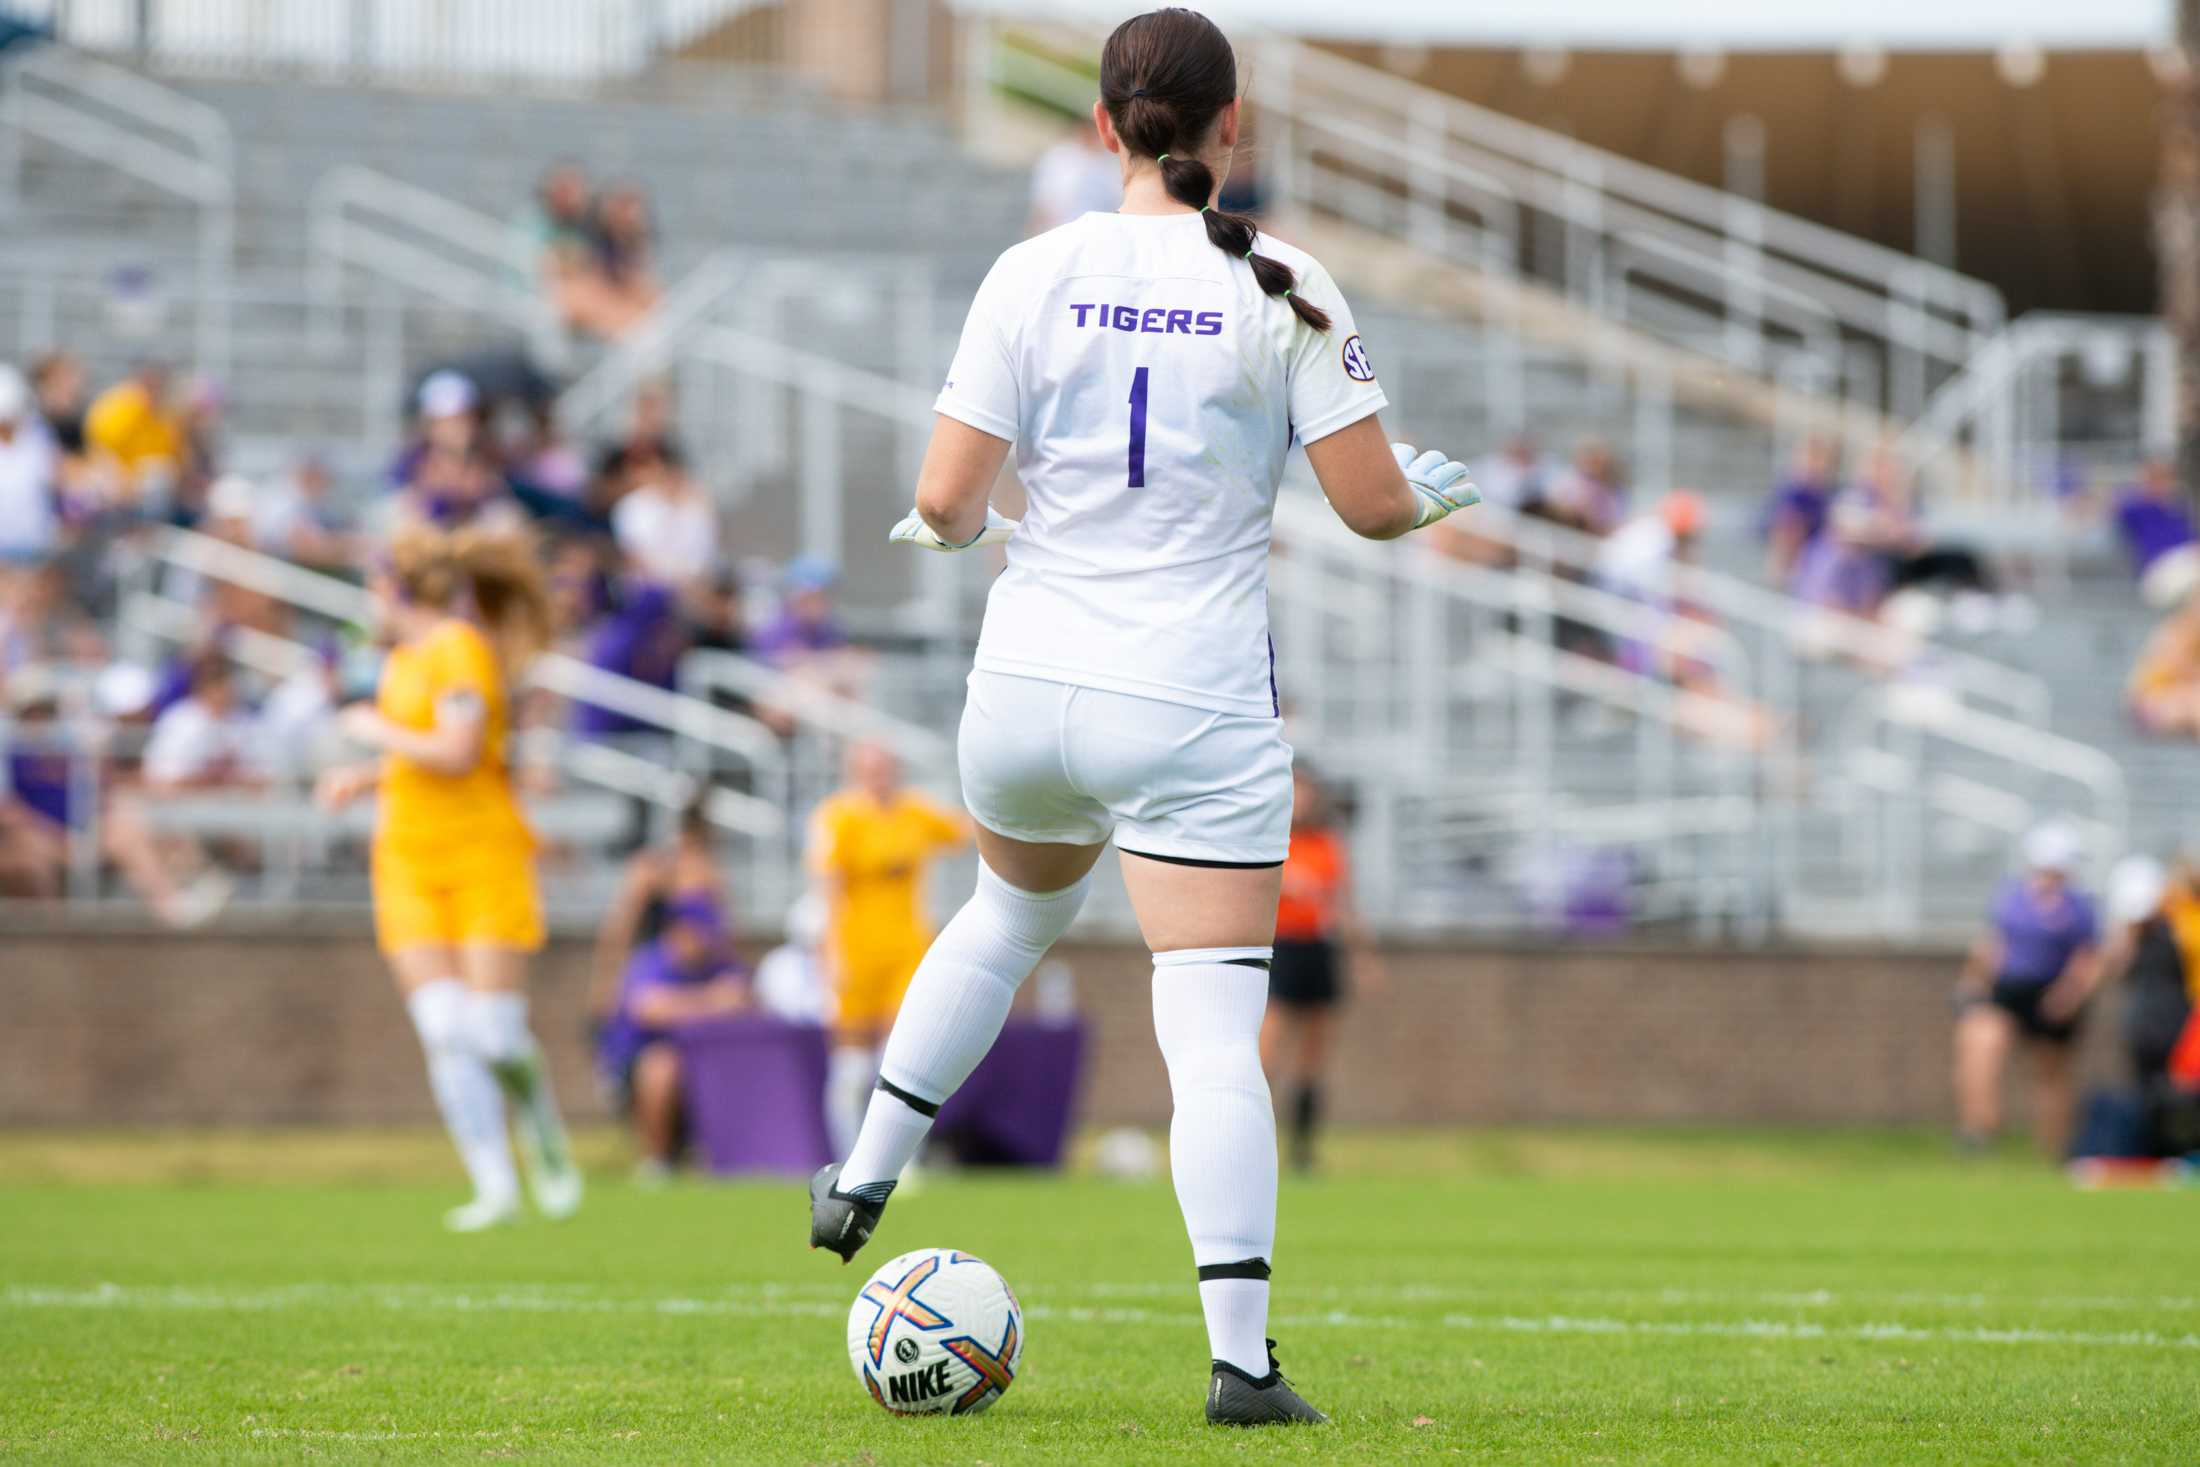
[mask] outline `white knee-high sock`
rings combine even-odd
[[[407,1006],[425,1051],[430,1086],[479,1199],[506,1203],[517,1200],[518,1182],[507,1136],[503,1093],[470,1034],[468,990],[454,978],[425,983],[408,997]]]
[[[1271,1097],[1259,1057],[1258,1037],[1266,1006],[1271,948],[1171,950],[1155,954],[1153,1006],[1157,1039],[1169,1074],[1174,1110],[1170,1136],[1170,1167],[1199,1273],[1201,1298],[1213,1356],[1258,1379],[1267,1376],[1268,1273],[1274,1241],[1277,1186],[1276,1132]]]
[[[468,1033],[496,1081],[512,1096],[532,1163],[560,1171],[568,1165],[569,1149],[538,1044],[529,1028],[527,997],[521,992],[472,990],[466,994]]]
[[[839,1181],[840,1190],[883,1198],[921,1146],[941,1103],[961,1086],[998,1037],[1019,987],[1074,920],[1091,885],[1089,876],[1066,889],[1036,894],[1008,884],[981,863],[974,895],[937,936],[913,978],[879,1065],[878,1083]]]

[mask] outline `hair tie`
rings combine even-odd
[[[1171,155],[1165,152],[1157,156],[1156,164],[1165,163]]]
[[[1214,206],[1211,204],[1202,206],[1201,213],[1213,212]]]
[[[1255,247],[1249,247],[1243,258],[1249,262],[1253,257],[1255,252]]]
[[[1149,95],[1147,88],[1142,86],[1133,89],[1130,94],[1132,99],[1143,98]]]
[[[1282,298],[1289,299],[1294,293],[1294,288],[1287,288],[1282,294]]]

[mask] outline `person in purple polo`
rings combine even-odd
[[[2077,888],[2072,877],[2081,853],[2077,837],[2065,826],[2050,823],[2035,830],[2023,842],[2024,871],[2004,882],[1994,896],[1986,928],[1970,949],[1959,988],[1954,1061],[1959,1141],[1968,1148],[1986,1145],[2000,1128],[2003,1076],[2010,1051],[2023,1039],[2035,1056],[2033,1136],[2044,1155],[2059,1160],[2067,1146],[2074,1112],[2072,1050],[2084,1008],[2100,976],[2098,917],[2093,899]]]
[[[2117,492],[2112,511],[2116,531],[2130,558],[2144,602],[2161,610],[2180,604],[2200,583],[2200,541],[2172,462],[2157,457],[2145,465],[2136,481]]]
[[[674,1034],[682,1025],[742,1011],[751,1003],[750,977],[731,947],[726,924],[715,897],[706,892],[690,892],[668,903],[660,936],[635,951],[625,971],[615,1005],[598,1038],[598,1066],[621,1109],[631,1117],[640,1154],[635,1175],[643,1183],[661,1182],[672,1174],[681,1144],[685,1078]]]

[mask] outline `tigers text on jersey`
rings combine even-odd
[[[978,291],[936,411],[1012,443],[1029,507],[1007,550],[1008,567],[991,591],[975,667],[1253,716],[1277,713],[1266,605],[1266,569],[1275,496],[1292,438],[1311,443],[1387,405],[1339,291],[1311,256],[1262,234],[1256,248],[1297,271],[1296,293],[1331,316],[1330,332],[1304,326],[1285,300],[1264,295],[1247,264],[1210,244],[1202,216],[1092,213],[1004,252]]]

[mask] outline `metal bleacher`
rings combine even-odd
[[[1898,649],[1861,624],[1831,629],[1750,580],[1752,510],[1786,446],[1781,423],[1678,400],[1668,381],[1616,371],[1592,343],[1567,347],[1374,296],[1359,303],[1362,328],[1380,344],[1396,424],[1471,455],[1520,422],[1553,444],[1601,432],[1637,458],[1641,497],[1684,483],[1713,494],[1717,532],[1701,593],[1721,605],[1738,685],[1778,714],[1784,733],[1758,748],[1705,739],[1662,684],[1552,652],[1552,617],[1589,621],[1617,640],[1639,633],[1640,612],[1577,586],[1584,552],[1486,518],[1525,563],[1506,575],[1448,563],[1423,548],[1353,543],[1297,485],[1281,520],[1273,604],[1293,737],[1359,798],[1371,913],[1394,927],[1434,931],[1518,923],[1545,869],[1584,853],[1621,852],[1636,915],[1736,933],[1939,934],[1969,920],[2022,824],[2064,810],[2090,823],[2097,847],[2171,848],[2190,779],[2178,752],[2143,743],[2123,724],[2116,686],[2145,627],[2126,584],[2098,558],[2060,566],[2042,622],[2020,638]],[[889,635],[878,688],[885,712],[934,730],[948,726],[988,565],[888,555],[867,528],[900,509],[935,376],[972,285],[1023,222],[1023,176],[963,154],[936,119],[826,107],[782,83],[731,76],[651,100],[634,89],[439,93],[296,80],[164,78],[165,109],[231,141],[230,248],[218,287],[206,285],[207,203],[0,113],[18,201],[0,220],[0,356],[66,341],[103,375],[190,332],[207,289],[218,289],[237,446],[341,440],[372,456],[396,405],[389,383],[424,362],[526,334],[526,299],[483,246],[432,282],[345,258],[332,338],[315,275],[329,266],[315,208],[340,170],[363,170],[476,215],[462,232],[486,241],[556,156],[650,184],[664,242],[661,273],[688,312],[639,353],[583,354],[567,363],[586,433],[644,370],[670,376],[741,546],[767,557],[817,548],[848,565],[851,614]],[[790,837],[845,728],[819,723],[779,801],[780,833],[748,836],[762,918],[785,896]],[[583,852],[609,846],[600,791],[656,796],[600,762],[568,823]],[[118,268],[158,279],[170,309],[148,332],[115,307]],[[750,264],[723,265],[729,252],[809,266],[761,311]],[[67,96],[89,108],[111,78],[103,68]],[[0,104],[41,89],[17,62]],[[1874,661],[1902,667],[1894,688],[1862,669]],[[1427,241],[1426,220],[1404,219],[1400,237]],[[589,904],[584,858],[573,911]],[[1324,97],[1351,81],[1323,72]]]

